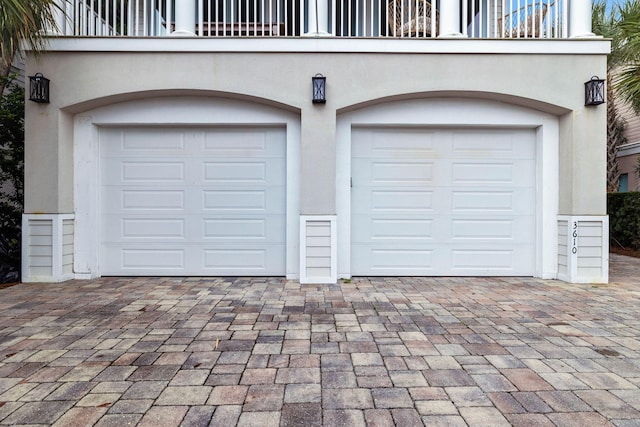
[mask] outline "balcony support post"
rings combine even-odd
[[[439,15],[440,20],[439,25],[440,29],[438,37],[464,37],[460,30],[461,12],[460,3],[456,1],[446,0],[442,0],[438,2],[440,10]]]
[[[592,31],[591,20],[592,6],[592,0],[570,0],[569,7],[569,37],[574,38],[595,37],[595,35]]]
[[[309,0],[308,5],[309,9],[307,14],[308,18],[308,32],[303,35],[307,36],[329,36],[328,27],[328,20],[329,0]]]
[[[175,30],[170,34],[173,36],[195,36],[196,8],[196,0],[175,0]]]

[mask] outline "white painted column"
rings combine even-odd
[[[328,32],[328,15],[329,5],[328,0],[309,0],[308,5],[309,5],[308,16],[309,19],[308,24],[308,32],[303,35],[307,36],[326,36],[330,35]]]
[[[196,0],[175,0],[175,30],[170,34],[173,36],[195,36],[196,8]]]
[[[461,13],[460,4],[458,1],[446,0],[440,0],[437,4],[439,7],[439,16],[440,20],[439,25],[440,29],[438,37],[464,37],[460,30]]]
[[[442,0],[437,3],[440,5],[440,35],[437,37],[463,37],[463,35],[460,31],[460,2],[448,0]]]
[[[596,37],[592,32],[591,20],[592,8],[592,0],[570,0],[569,7],[569,38],[592,37]]]

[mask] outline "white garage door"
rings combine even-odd
[[[535,203],[535,134],[533,130],[445,129],[356,129],[352,137],[352,206],[351,228],[352,242],[351,273],[357,275],[534,275]]]
[[[100,129],[101,187],[101,271],[105,275],[285,275],[285,130],[278,128],[173,128],[145,127],[141,128],[104,128]]]

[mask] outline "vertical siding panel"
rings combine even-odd
[[[335,231],[336,229],[336,221],[335,216],[301,216],[300,220],[301,222],[301,260],[300,279],[301,283],[335,283],[337,280],[336,241]]]
[[[22,225],[23,234],[22,239],[23,250],[22,269],[22,281],[27,282],[59,282],[73,278],[73,262],[74,218],[72,214],[24,214]]]

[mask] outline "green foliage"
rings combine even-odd
[[[608,193],[608,209],[610,229],[610,236],[611,244],[633,249],[640,250],[640,192],[628,192],[624,193]]]
[[[9,78],[6,84],[7,89],[5,93],[0,99],[0,282],[14,281],[19,279],[21,259],[21,216],[23,208],[24,174],[24,90],[20,88]]]
[[[46,42],[45,36],[47,31],[56,29],[55,13],[62,10],[55,0],[0,0],[0,78],[7,78],[10,73],[11,67],[16,53],[24,46],[36,53],[38,53],[44,49]],[[0,95],[4,93],[4,86],[6,80],[0,79]]]
[[[608,67],[611,68],[616,66],[621,63],[623,54],[622,37],[619,26],[620,18],[620,7],[608,7],[606,0],[597,0],[593,3],[592,16],[592,30],[595,34],[611,40],[611,52],[608,56]]]
[[[617,32],[616,43],[612,45],[612,55],[615,52],[616,63],[622,67],[614,84],[616,89],[627,102],[629,103],[636,113],[640,113],[640,0],[627,0],[626,2],[618,6],[618,19],[616,23]]]
[[[61,10],[54,0],[0,0],[0,52],[3,58],[10,57],[20,48],[20,45],[24,40],[31,49],[40,50],[44,47],[45,41],[43,32],[50,28],[56,28],[56,25],[54,13],[55,9]]]

